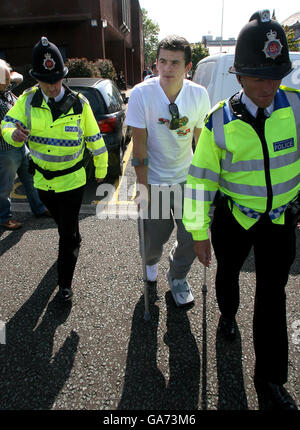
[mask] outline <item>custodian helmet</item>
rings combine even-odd
[[[292,71],[292,64],[290,60],[287,39],[283,27],[277,21],[270,18],[270,13],[267,9],[254,13],[251,17],[248,23],[243,27],[238,36],[235,53],[234,65],[229,70],[229,72],[244,76],[259,77],[265,79],[269,79],[280,80]]]
[[[32,58],[32,68],[29,72],[30,76],[40,81],[50,83],[55,83],[62,79],[66,76],[68,72],[68,68],[64,66],[64,62],[61,54],[59,50],[53,43],[49,42],[47,38],[43,36],[33,49]]]

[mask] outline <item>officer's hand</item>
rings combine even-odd
[[[104,180],[104,178],[95,178],[97,183],[99,183],[99,184],[103,182]]]
[[[14,131],[12,135],[12,139],[17,142],[23,142],[27,140],[27,138],[30,133],[31,132],[27,129],[24,129],[22,126],[17,123],[16,122],[16,127],[17,127],[15,131]]]
[[[208,239],[206,240],[198,241],[194,241],[194,249],[197,256],[200,262],[208,268],[211,262],[211,249],[210,240]]]

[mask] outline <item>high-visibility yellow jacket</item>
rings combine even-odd
[[[40,168],[49,171],[59,171],[71,168],[81,161],[83,157],[85,146],[93,152],[95,169],[95,177],[104,178],[107,172],[107,163],[108,157],[106,147],[93,113],[88,101],[83,95],[72,92],[68,89],[68,101],[64,106],[62,114],[54,121],[49,107],[43,97],[41,90],[38,86],[34,86],[23,93],[15,104],[7,114],[1,123],[2,137],[10,144],[16,147],[21,147],[25,142],[17,142],[12,139],[12,135],[16,127],[16,123],[29,130],[30,134],[27,141],[33,162]],[[63,192],[83,186],[86,182],[85,168],[81,166],[78,170],[47,180],[40,171],[36,170],[34,176],[34,184],[36,188],[48,191]]]
[[[284,212],[288,204],[297,197],[300,187],[300,91],[281,86],[275,97],[274,104],[274,110],[270,117],[266,119],[264,133],[264,142],[259,138],[258,134],[251,125],[235,116],[230,107],[228,100],[219,103],[209,114],[199,140],[188,174],[185,196],[183,221],[187,231],[191,232],[194,240],[204,240],[208,238],[208,229],[210,221],[209,213],[210,207],[218,190],[232,200],[232,212],[237,221],[247,230],[254,225],[263,213],[268,212],[273,223],[284,224]]]

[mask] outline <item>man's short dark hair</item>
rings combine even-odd
[[[192,60],[192,53],[191,48],[189,43],[185,38],[175,35],[169,35],[160,41],[158,45],[157,52],[157,59],[159,58],[160,50],[162,49],[174,51],[181,51],[184,53],[185,65],[187,66]]]

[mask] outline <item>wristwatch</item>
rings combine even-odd
[[[147,166],[148,164],[148,158],[144,158],[141,163],[140,158],[133,158],[131,162],[131,165],[135,167],[140,166]]]

